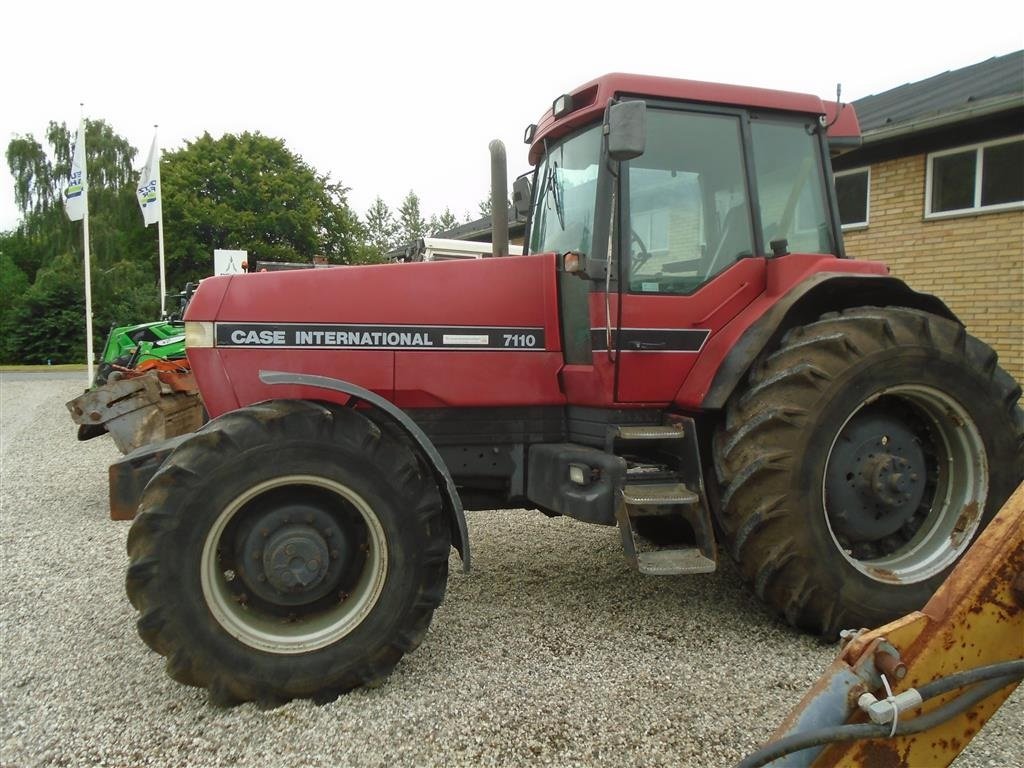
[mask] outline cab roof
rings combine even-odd
[[[543,151],[543,140],[553,140],[581,126],[591,123],[603,113],[609,99],[613,97],[632,96],[808,114],[834,116],[835,104],[826,105],[818,96],[770,89],[623,73],[609,73],[593,80],[571,91],[572,107],[570,112],[557,119],[553,117],[552,109],[548,109],[538,122],[529,151],[529,160],[532,165],[537,163]],[[852,107],[846,106],[840,113],[840,118],[829,130],[830,138],[859,138],[859,129]]]

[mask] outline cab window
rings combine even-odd
[[[763,232],[763,241],[766,247],[773,241],[786,239],[790,253],[835,253],[827,211],[824,180],[820,159],[820,146],[815,131],[816,125],[810,122],[755,119],[751,123],[754,163]]]
[[[744,172],[740,123],[738,116],[650,109],[647,118],[647,144],[644,154],[629,162],[625,186],[628,191],[628,231],[622,234],[628,257],[628,284],[630,292],[688,294],[742,257],[753,255],[753,240]]]

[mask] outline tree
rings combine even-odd
[[[58,193],[57,183],[53,176],[52,164],[41,145],[30,133],[26,136],[17,136],[9,142],[6,152],[6,158],[10,172],[15,180],[15,202],[23,216],[45,213],[53,207]]]
[[[6,161],[15,181],[15,199],[22,217],[16,230],[0,235],[0,256],[3,260],[0,282],[22,284],[18,271],[28,284],[9,293],[4,285],[3,296],[12,298],[2,314],[4,333],[0,354],[6,361],[84,360],[85,342],[82,222],[69,222],[62,207],[63,193],[69,174],[75,136],[64,123],[50,122],[45,135],[47,149],[31,135],[14,137],[7,146]],[[94,332],[97,339],[112,322],[136,322],[155,318],[159,306],[156,235],[143,227],[135,196],[134,148],[102,120],[86,122],[86,162],[88,171]]]
[[[399,226],[392,213],[384,201],[378,195],[368,210],[364,226],[366,234],[366,244],[377,256],[382,256],[397,244]]]
[[[12,362],[44,364],[50,361],[55,363],[80,362],[85,359],[85,321],[82,262],[68,253],[63,253],[40,269],[36,280],[26,291],[9,315],[9,335],[5,341],[5,356]]]
[[[478,203],[478,212],[480,218],[487,218],[491,217],[492,209],[492,199],[490,194]],[[511,200],[506,200],[506,209],[511,205]]]
[[[14,337],[17,326],[17,314],[23,297],[29,288],[29,282],[27,276],[17,265],[11,255],[5,252],[5,243],[11,235],[5,234],[0,235],[0,296],[5,297],[4,301],[0,302],[0,362],[14,362],[20,359],[14,341]]]
[[[18,250],[21,261],[17,264],[33,281],[36,271],[43,262],[67,250],[82,256],[81,224],[69,222],[63,211],[63,189],[69,176],[74,136],[64,123],[49,122],[46,134],[49,152],[31,135],[14,137],[7,146],[6,157],[8,166],[15,179],[15,199],[23,219],[17,231],[23,239]],[[105,122],[88,120],[86,124],[86,142],[92,251],[100,266],[109,266],[125,258],[137,259],[146,242],[145,231],[137,226],[138,212],[135,201],[134,184],[137,175],[132,166],[137,151]],[[152,259],[155,265],[155,245]]]
[[[414,241],[426,235],[427,225],[421,214],[419,197],[410,189],[399,210],[399,244],[403,245]]]
[[[448,231],[458,226],[458,220],[447,206],[439,216],[435,215],[431,216],[428,230],[431,235],[437,235]]]
[[[163,208],[169,279],[175,285],[210,275],[214,249],[227,248],[248,250],[250,259],[309,262],[315,254],[325,256],[330,263],[353,263],[364,258],[362,226],[346,202],[347,188],[317,173],[279,139],[248,132],[214,139],[208,133],[163,157],[162,173],[164,192]]]

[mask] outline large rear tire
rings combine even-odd
[[[139,611],[138,632],[150,648],[167,657],[167,673],[181,683],[207,687],[214,702],[225,705],[250,700],[271,704],[303,696],[325,701],[353,688],[383,681],[401,657],[419,645],[445,592],[450,538],[436,484],[414,454],[355,410],[300,401],[274,401],[231,412],[214,421],[173,452],[146,489],[127,541],[130,560],[126,586],[132,605]]]
[[[721,490],[719,521],[729,550],[760,598],[780,612],[792,625],[829,636],[846,627],[876,626],[922,606],[1024,476],[1024,417],[1017,404],[1022,389],[997,365],[995,353],[955,323],[917,310],[865,307],[824,315],[819,321],[788,331],[777,349],[754,368],[745,387],[730,398],[725,423],[715,436],[715,463]]]

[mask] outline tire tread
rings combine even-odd
[[[778,345],[753,366],[746,386],[733,394],[713,442],[714,466],[721,487],[718,519],[728,550],[758,594],[792,625],[826,635],[836,633],[842,621],[860,620],[818,585],[807,582],[807,553],[799,554],[793,539],[794,526],[799,526],[801,500],[792,497],[788,481],[800,470],[798,455],[790,449],[796,436],[813,422],[813,400],[850,366],[895,347],[928,347],[959,358],[961,364],[985,380],[1018,437],[1016,464],[1024,473],[1024,415],[1018,405],[1022,388],[999,366],[996,352],[967,333],[962,325],[918,310],[903,308],[859,307],[821,315],[816,321],[786,331]]]
[[[130,603],[141,613],[137,623],[140,636],[151,649],[166,657],[166,673],[178,682],[207,688],[212,704],[228,707],[247,700],[272,706],[297,697],[330,700],[356,687],[381,684],[404,654],[419,646],[446,591],[450,536],[436,483],[417,456],[403,442],[384,438],[379,426],[355,410],[305,401],[272,401],[231,412],[212,421],[174,451],[148,485],[126,542],[130,560],[125,583]],[[185,522],[191,496],[202,493],[203,467],[215,466],[225,455],[244,456],[252,445],[265,445],[295,433],[327,440],[340,457],[349,451],[365,457],[395,477],[412,513],[410,517],[424,537],[418,592],[410,600],[400,628],[362,663],[335,663],[315,689],[250,682],[217,664],[202,647],[197,647],[160,578],[162,557],[173,556],[173,532]]]

